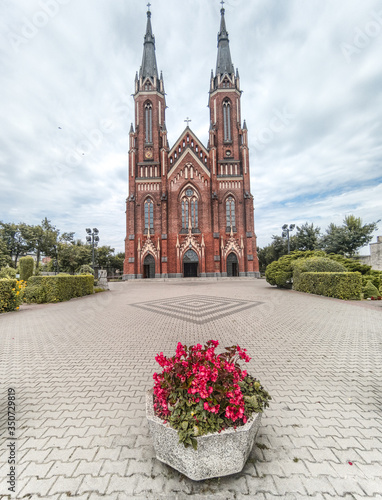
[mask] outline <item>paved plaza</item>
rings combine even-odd
[[[111,291],[58,304],[23,306],[20,311],[0,315],[0,380],[1,386],[0,499],[138,499],[194,500],[209,499],[349,499],[382,498],[382,309],[366,303],[352,303],[273,288],[263,280],[233,279],[218,280],[178,280],[111,283]],[[246,349],[252,358],[246,369],[258,378],[274,398],[263,416],[261,427],[247,464],[240,474],[195,483],[155,459],[145,417],[145,391],[153,385],[152,374],[159,369],[154,358],[158,352],[173,356],[178,341],[187,345],[204,342],[216,338],[222,347],[237,344]],[[16,494],[10,494],[6,480],[10,471],[6,419],[8,388],[16,390]]]

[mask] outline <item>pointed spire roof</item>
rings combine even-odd
[[[229,39],[225,21],[225,10],[223,6],[220,12],[221,12],[221,18],[220,31],[218,34],[218,52],[216,70],[216,76],[220,74],[221,75],[227,73],[230,75],[234,74],[234,67],[232,63],[229,44]]]
[[[152,31],[151,20],[151,12],[149,9],[147,12],[147,20],[146,33],[144,39],[144,47],[143,54],[142,63],[139,76],[143,78],[149,77],[153,78],[154,76],[158,79],[158,73],[156,60],[155,49],[155,38]]]

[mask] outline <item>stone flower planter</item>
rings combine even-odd
[[[178,443],[179,439],[177,431],[166,424],[154,414],[153,403],[153,389],[146,392],[146,414],[157,459],[169,465],[191,479],[196,481],[238,473],[243,469],[251,450],[261,422],[261,413],[256,414],[243,426],[225,430],[220,433],[214,433],[197,437],[198,444],[197,451],[191,447],[185,448],[183,444]]]

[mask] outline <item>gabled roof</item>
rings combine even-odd
[[[190,128],[191,127],[187,126],[174,143],[172,147],[169,152],[169,156],[171,156],[179,145],[179,144],[186,135],[187,133],[194,138],[203,149],[206,154],[209,155],[209,153],[206,147],[204,146],[202,142]]]
[[[203,170],[208,177],[211,177],[211,172],[190,147],[187,147],[182,153],[176,160],[168,172],[167,177],[170,178],[170,177],[178,167],[179,165],[188,154],[190,154],[193,158],[198,166]]]

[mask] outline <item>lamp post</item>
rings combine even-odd
[[[295,224],[290,224],[288,228],[288,224],[284,224],[282,227],[283,232],[282,233],[282,237],[285,238],[285,237],[287,238],[288,250],[288,255],[290,252],[290,232],[292,232],[294,230],[295,226]]]
[[[92,265],[94,271],[95,263],[95,247],[97,247],[99,240],[99,231],[97,228],[93,228],[93,231],[89,228],[86,229],[87,234],[86,239],[87,243],[91,244],[92,246]]]

